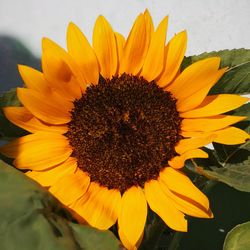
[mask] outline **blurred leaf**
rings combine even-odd
[[[247,223],[240,224],[233,228],[227,235],[224,243],[223,250],[249,250],[250,248],[250,222],[245,222]]]
[[[4,115],[3,111],[2,110],[3,107],[12,106],[21,106],[21,104],[17,97],[16,93],[16,89],[12,89],[7,92],[6,92],[1,96],[0,97],[0,139],[5,139],[19,137],[24,135],[28,133],[27,132],[20,128],[16,126],[9,121],[7,119]]]
[[[17,89],[10,89],[10,90],[4,93],[0,98],[0,103],[1,107],[8,106],[21,106],[21,104],[17,97],[16,90]]]
[[[40,250],[44,249],[49,250],[79,250],[83,249],[90,250],[119,250],[119,242],[110,231],[100,231],[87,226],[76,224],[71,216],[53,196],[49,194],[46,190],[17,170],[1,161],[0,162],[0,249],[17,250]]]
[[[235,49],[231,50],[225,50],[214,52],[207,53],[203,53],[199,55],[186,57],[182,64],[182,70],[191,64],[195,62],[209,57],[218,56],[221,58],[221,67],[229,67],[229,69],[213,88],[211,90],[209,94],[235,93],[239,94],[243,94],[250,93],[250,50],[244,49]]]

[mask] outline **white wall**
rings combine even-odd
[[[176,32],[187,29],[189,38],[187,54],[196,54],[206,51],[219,50],[225,48],[239,48],[241,47],[250,48],[250,0],[91,0],[93,1],[84,0],[0,0],[0,34],[13,34],[22,40],[32,51],[38,55],[40,54],[40,41],[43,36],[49,37],[65,47],[65,33],[68,21],[72,21],[80,26],[89,39],[91,39],[93,25],[98,14],[104,14],[116,30],[124,34],[128,33],[135,17],[139,12],[143,12],[145,8],[149,9],[156,24],[167,14],[170,16],[168,38]]]

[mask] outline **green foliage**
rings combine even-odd
[[[61,204],[44,189],[20,172],[12,167],[0,161],[0,245],[0,249],[17,250],[32,250],[40,249],[53,250],[78,250],[82,249],[91,250],[119,250],[119,242],[110,231],[100,231],[87,226],[76,224],[70,214],[63,208]]]
[[[224,161],[220,162],[222,166],[220,168],[212,166],[209,167],[213,170],[200,169],[200,172],[204,174],[206,177],[220,181],[225,183],[241,191],[250,192],[250,141],[242,145],[237,148],[235,147],[230,153],[226,150],[218,157],[223,157]],[[221,146],[219,148],[221,151]],[[225,146],[222,147],[225,148]]]
[[[212,171],[208,170],[202,170],[203,174],[210,178],[223,182],[241,191],[245,191],[250,192],[250,141],[249,141],[242,145],[226,145],[214,143],[213,145],[215,150],[213,154],[218,161],[219,167],[209,166]],[[238,127],[245,130],[249,133],[250,123],[250,111],[249,107],[250,103],[248,103],[230,113],[234,115],[247,116],[246,120],[242,121],[243,122],[237,124]]]
[[[226,145],[215,143],[213,142],[214,150],[205,149],[209,155],[209,159],[196,159],[195,162],[199,167],[195,169],[191,164],[187,164],[188,168],[197,173],[204,175],[208,178],[223,182],[241,191],[250,192],[250,140],[244,144],[240,145]],[[250,103],[248,103],[230,113],[234,115],[247,116],[246,120],[239,123],[236,126],[249,132],[250,124],[250,111],[249,107]]]
[[[21,106],[21,104],[18,99],[16,93],[16,89],[12,89],[7,92],[6,92],[1,96],[0,97],[0,139],[6,139],[10,138],[19,137],[25,135],[26,133],[24,130],[16,126],[9,121],[7,119],[4,115],[2,108],[4,107],[11,106]]]
[[[223,250],[249,250],[250,246],[250,222],[245,222],[247,223],[240,224],[233,228],[227,235],[224,243]]]
[[[21,104],[17,97],[16,90],[17,89],[12,89],[8,91],[3,94],[0,98],[0,103],[1,107],[10,106],[21,106]]]
[[[248,141],[245,145],[226,145],[215,143],[213,145],[215,150],[206,150],[209,154],[209,159],[195,160],[196,164],[202,167],[194,168],[189,163],[188,167],[197,173],[202,174],[209,178],[225,183],[241,191],[245,191],[250,192],[250,146]],[[245,94],[250,92],[250,50],[240,49],[236,50],[225,50],[217,52],[205,53],[199,55],[185,58],[182,67],[183,69],[189,65],[189,64],[208,57],[217,56],[221,56],[221,67],[229,67],[228,71],[213,88],[210,92],[210,94],[226,93],[227,94]],[[250,131],[250,102],[229,113],[230,115],[246,116],[247,119],[235,125],[236,126],[248,132]]]
[[[215,143],[213,142],[214,150],[205,148],[204,149],[209,155],[209,159],[195,159],[193,162],[189,161],[186,166],[195,173],[199,175],[203,175],[210,179],[212,179],[224,183],[241,191],[250,192],[250,144],[249,141],[242,145],[226,145]],[[229,67],[229,70],[225,74],[211,90],[209,94],[218,94],[222,93],[229,94],[245,94],[250,93],[250,50],[240,49],[236,50],[225,50],[217,52],[206,53],[196,56],[186,57],[182,65],[182,69],[197,61],[208,57],[217,56],[221,56],[221,67]],[[250,249],[250,225],[246,223],[238,226],[229,233],[224,244],[224,250],[246,250]],[[248,103],[233,111],[229,112],[230,115],[246,116],[248,118],[240,123],[233,125],[250,133],[250,103]],[[193,242],[199,236],[200,224],[202,225],[202,220],[196,220],[196,234],[192,237],[188,233],[186,237],[191,237],[189,242]],[[215,241],[219,242],[221,235],[214,232],[218,226],[215,226],[212,233],[206,227],[204,229],[208,235],[217,235]],[[218,214],[214,223],[220,226],[223,220],[222,215]],[[219,211],[221,207],[221,204],[214,204],[215,208]],[[222,249],[222,246],[217,245],[212,248],[217,250]],[[231,206],[228,210],[228,214],[232,215]],[[191,249],[200,249],[200,245],[195,248]],[[249,215],[245,214],[245,218],[249,218]],[[240,199],[236,202],[245,202]],[[204,191],[207,187],[205,182]],[[220,193],[223,197],[227,195]],[[237,220],[238,217],[231,221]],[[185,245],[184,249],[189,246]],[[210,249],[208,245],[206,249]],[[244,205],[249,206],[249,203]]]
[[[195,62],[209,57],[218,56],[221,58],[221,67],[229,67],[229,69],[214,87],[211,89],[210,94],[217,94],[226,93],[235,94],[233,93],[241,94],[245,94],[250,93],[250,50],[244,49],[236,49],[232,50],[224,50],[216,52],[205,53],[195,56],[186,57],[182,64],[182,70],[191,64]]]

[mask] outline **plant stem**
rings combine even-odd
[[[155,217],[152,223],[148,229],[142,244],[139,249],[142,250],[156,250],[158,246],[158,244],[164,231],[166,228],[165,224],[159,217]]]
[[[184,234],[185,233],[180,232],[176,232],[173,237],[172,241],[171,241],[169,246],[168,249],[169,250],[177,250],[180,244],[180,240],[181,240]]]

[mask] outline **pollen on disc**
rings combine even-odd
[[[74,107],[71,112],[71,121],[68,125],[68,131],[66,134],[73,149],[73,156],[78,160],[78,167],[88,173],[92,181],[96,182],[111,189],[118,189],[123,192],[132,186],[139,186],[143,187],[145,182],[152,179],[157,179],[161,170],[172,157],[176,155],[174,148],[177,142],[181,139],[180,132],[181,119],[176,108],[176,99],[168,92],[159,87],[154,81],[148,83],[144,78],[124,74],[119,77],[114,77],[110,80],[101,79],[97,85],[89,86],[80,99],[74,101]]]

